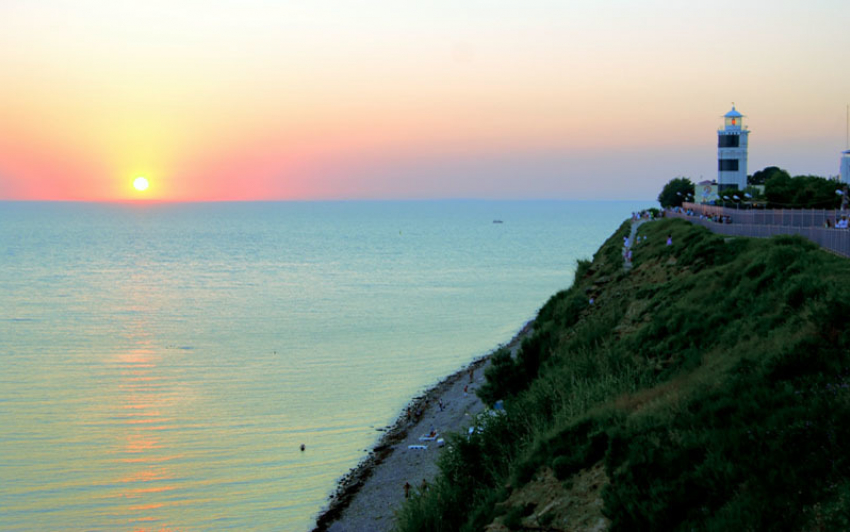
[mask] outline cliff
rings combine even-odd
[[[624,270],[621,245],[630,228],[628,221],[604,243],[591,261],[580,261],[573,287],[552,297],[539,312],[532,335],[514,357],[507,350],[495,353],[479,394],[490,406],[501,400],[505,410],[480,415],[475,434],[452,436],[440,459],[440,474],[430,489],[411,498],[398,517],[400,531],[470,530],[834,530],[850,528],[850,422],[850,261],[827,254],[801,238],[781,236],[768,240],[723,238],[679,219],[642,224],[633,248],[633,268]]]

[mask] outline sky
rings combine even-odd
[[[557,1],[443,0],[414,1],[124,0],[1,0],[0,5],[0,200],[170,201],[483,198],[488,199],[653,199],[671,177],[717,178],[716,132],[734,102],[750,129],[749,171],[777,165],[794,174],[836,175],[846,140],[846,111],[850,98],[848,9],[844,0],[703,2],[588,0]],[[141,193],[131,185],[137,176],[146,176],[151,186]]]

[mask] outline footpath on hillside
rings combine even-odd
[[[638,228],[644,223],[651,220],[641,218],[637,220],[632,220],[630,233],[627,239],[624,243],[623,249],[624,267],[624,271],[629,271],[632,267],[632,259],[631,255],[632,247],[634,246]]]

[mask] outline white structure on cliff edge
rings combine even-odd
[[[847,184],[850,183],[850,104],[847,107],[847,118],[846,149],[842,153],[842,157],[840,163],[840,167],[839,178],[840,182]]]
[[[717,181],[721,194],[725,189],[736,188],[742,191],[747,185],[747,154],[749,130],[743,126],[743,115],[736,110],[733,103],[732,110],[724,115],[725,122],[724,128],[718,130],[718,177]]]

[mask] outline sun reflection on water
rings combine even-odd
[[[120,486],[116,498],[122,501],[118,506],[118,513],[138,530],[168,530],[161,522],[164,517],[162,511],[167,507],[174,504],[174,495],[180,488],[172,463],[182,456],[173,452],[175,446],[167,430],[178,426],[174,414],[174,406],[180,395],[173,392],[167,379],[159,372],[157,355],[151,346],[144,345],[118,356],[114,363],[119,369],[119,403],[114,406],[114,411],[119,420],[118,450],[114,459],[122,473],[116,484]]]

